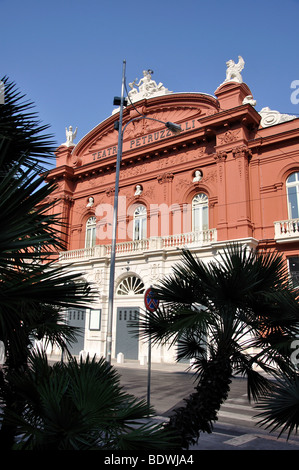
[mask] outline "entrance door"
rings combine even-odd
[[[76,336],[77,341],[69,345],[69,350],[72,355],[79,355],[80,351],[85,349],[84,348],[85,325],[85,309],[68,309],[68,319],[67,324],[75,327],[80,328]]]
[[[130,320],[137,320],[139,315],[139,307],[117,307],[117,320],[116,343],[116,355],[120,352],[124,354],[124,359],[138,359],[138,348],[139,344],[138,337],[135,336],[135,332],[133,333],[129,328],[128,324]]]

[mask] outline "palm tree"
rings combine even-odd
[[[54,148],[50,136],[43,134],[48,126],[40,126],[35,114],[30,111],[33,104],[23,101],[23,97],[16,89],[15,85],[4,78],[5,101],[0,107],[0,247],[0,340],[4,346],[6,360],[4,366],[0,371],[0,398],[5,407],[0,434],[0,442],[6,449],[11,447],[14,437],[14,429],[6,422],[6,411],[12,408],[22,409],[23,404],[16,400],[15,390],[10,385],[10,378],[12,373],[26,370],[29,353],[35,340],[45,339],[46,343],[58,344],[63,350],[67,350],[69,343],[75,339],[77,330],[63,322],[62,311],[69,307],[82,306],[92,299],[91,289],[81,276],[68,274],[53,262],[53,254],[62,249],[61,234],[54,228],[60,221],[60,215],[54,213],[54,204],[50,199],[55,186],[46,182],[46,166],[52,156]]]
[[[228,394],[233,373],[237,373],[247,377],[248,398],[256,400],[272,388],[272,382],[267,376],[290,370],[290,344],[299,331],[299,312],[296,292],[289,284],[284,260],[277,253],[259,253],[255,251],[243,249],[237,245],[232,245],[226,249],[219,259],[207,263],[197,258],[188,250],[183,251],[181,263],[174,266],[173,273],[160,281],[159,285],[154,287],[154,296],[162,301],[161,307],[154,313],[146,312],[138,323],[144,338],[151,337],[152,343],[178,344],[178,359],[186,358],[193,359],[197,380],[195,391],[185,402],[185,406],[176,410],[167,427],[181,436],[181,448],[189,448],[190,444],[197,442],[200,432],[212,432],[214,422],[217,420],[217,413]]]
[[[22,101],[24,97],[17,91],[15,86],[4,77],[5,93],[5,104],[0,106],[0,223],[1,227],[0,240],[1,307],[0,314],[0,339],[4,344],[8,364],[12,366],[23,362],[24,345],[28,340],[28,333],[39,339],[49,325],[52,329],[57,321],[57,312],[64,308],[84,303],[90,295],[90,288],[80,275],[69,275],[61,268],[57,268],[52,259],[56,252],[62,249],[61,233],[54,227],[61,223],[60,214],[52,214],[55,203],[49,199],[55,186],[46,182],[46,165],[53,157],[53,142],[49,140],[50,136],[42,134],[49,126],[40,126],[34,113],[29,112],[33,103]],[[62,346],[69,340],[74,339],[74,329],[63,326],[56,328],[57,334],[52,330],[50,337]]]
[[[120,384],[119,376],[115,369],[102,359],[98,360],[87,357],[86,361],[78,363],[74,358],[67,363],[57,363],[50,367],[45,354],[37,352],[30,357],[30,367],[23,375],[13,374],[11,381],[15,388],[25,401],[26,405],[22,414],[10,410],[7,418],[17,429],[19,437],[13,449],[22,450],[49,451],[54,450],[123,450],[131,451],[168,449],[171,445],[171,437],[166,434],[161,425],[149,421],[148,417],[149,407],[145,400],[135,398],[124,391]]]
[[[34,113],[30,112],[32,104],[24,101],[17,88],[4,77],[5,95],[5,104],[0,105],[0,279],[0,341],[4,344],[6,361],[0,372],[0,405],[3,411],[0,415],[0,447],[5,450],[16,448],[45,450],[54,449],[83,450],[95,448],[116,449],[157,449],[161,445],[166,448],[169,437],[160,427],[147,421],[143,425],[139,420],[148,417],[149,409],[147,404],[127,394],[121,389],[116,372],[102,359],[77,363],[69,354],[69,364],[59,363],[50,368],[44,352],[35,352],[34,341],[43,339],[45,348],[48,344],[55,344],[68,353],[68,346],[76,337],[77,329],[64,323],[62,313],[68,308],[88,306],[93,299],[92,289],[84,280],[81,274],[70,274],[55,263],[55,254],[64,247],[57,226],[63,226],[60,215],[55,213],[55,203],[50,199],[55,186],[46,181],[46,170],[54,149],[48,135],[43,134],[48,126],[40,126]]]

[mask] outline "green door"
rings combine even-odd
[[[84,350],[85,323],[85,316],[86,314],[84,309],[68,309],[68,324],[75,327],[80,328],[76,336],[76,342],[72,343],[69,347],[69,349],[72,355],[79,355],[80,351]]]
[[[117,319],[116,342],[116,357],[118,353],[124,353],[124,359],[138,359],[138,351],[139,341],[137,336],[130,330],[129,325],[130,320],[138,320],[139,314],[139,307],[117,307]]]

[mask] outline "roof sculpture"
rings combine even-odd
[[[164,86],[162,82],[157,83],[152,78],[153,71],[149,69],[147,70],[143,70],[143,76],[138,82],[138,78],[129,83],[130,90],[127,95],[129,105],[145,99],[155,98],[160,96],[173,94],[174,93]],[[235,82],[242,84],[243,80],[241,73],[244,68],[245,62],[242,56],[238,56],[238,63],[231,59],[226,62],[226,77],[219,87]],[[263,107],[259,113],[262,119],[260,123],[261,127],[269,127],[277,124],[295,119],[297,116],[282,114],[279,111],[273,110],[268,107]],[[71,125],[66,131],[67,141],[60,145],[68,147],[74,147],[75,145],[73,141],[77,133],[77,127],[74,132]],[[252,95],[247,95],[244,99],[242,104],[249,104],[254,107],[256,105],[256,101]],[[119,110],[119,108],[113,110],[112,115],[116,114]]]

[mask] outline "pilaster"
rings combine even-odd
[[[226,169],[226,165],[227,153],[224,151],[218,151],[214,157],[216,162],[217,170],[218,197],[218,213],[217,234],[218,240],[226,240],[228,235],[227,231],[228,225],[227,202],[227,186]]]

